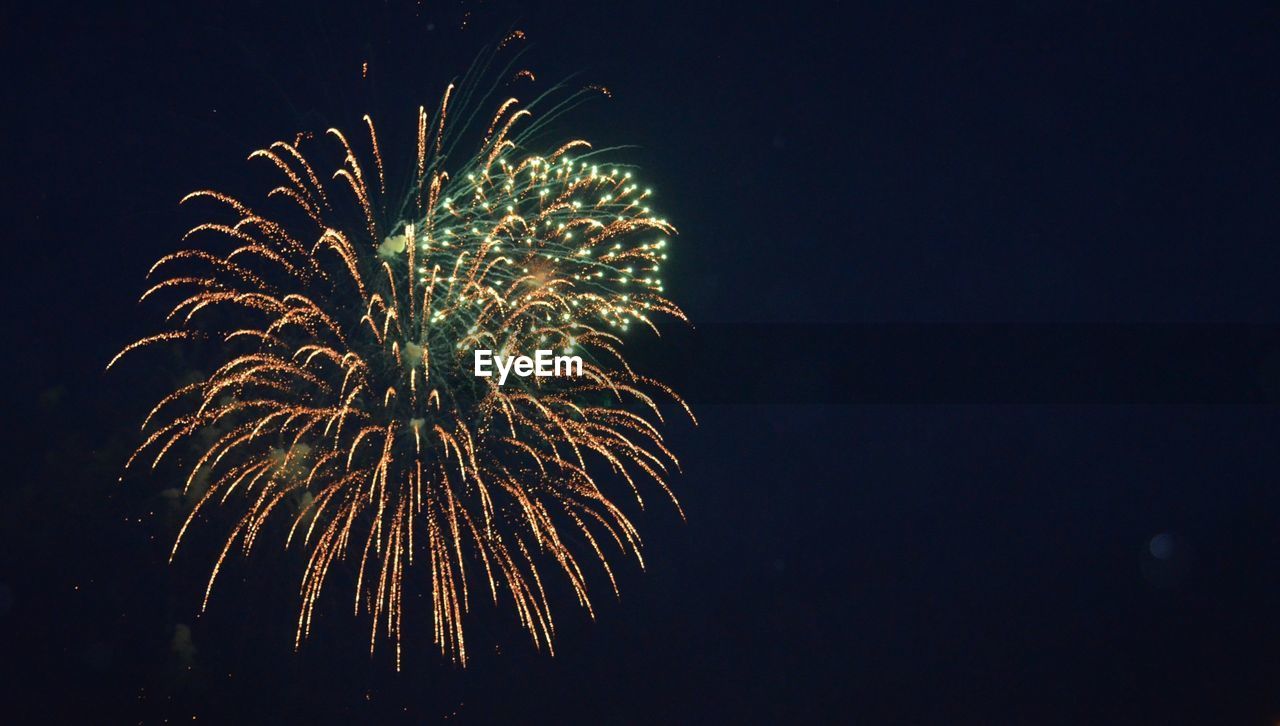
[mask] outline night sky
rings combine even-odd
[[[75,715],[97,722],[411,722],[1009,724],[1276,724],[1280,715],[1280,349],[1212,342],[1280,338],[1280,9],[1273,6],[1136,2],[940,4],[463,3],[29,3],[0,10],[2,74],[6,465],[0,483],[0,721],[19,724]],[[619,565],[620,601],[598,592],[594,622],[568,596],[557,598],[557,655],[535,652],[504,607],[476,606],[465,622],[477,650],[466,670],[443,661],[420,629],[398,674],[385,649],[369,658],[367,620],[351,618],[341,583],[312,639],[293,652],[299,560],[265,544],[221,581],[206,615],[197,616],[215,540],[166,562],[179,515],[160,493],[173,482],[120,473],[143,416],[184,363],[155,355],[103,374],[116,350],[160,325],[158,308],[137,305],[148,267],[201,218],[177,203],[191,189],[260,190],[264,174],[244,161],[251,150],[301,131],[356,127],[366,111],[379,121],[386,156],[412,138],[414,116],[482,51],[517,27],[528,33],[526,63],[540,78],[606,85],[612,93],[559,123],[566,135],[626,145],[678,229],[667,290],[707,336],[692,349],[641,348],[654,367],[680,360],[700,425],[669,428],[685,472],[673,480],[688,521],[658,500],[638,517],[647,566]],[[1051,340],[1065,322],[1093,324],[1085,368],[1124,382],[1096,396],[1078,395],[1094,374],[1032,366],[987,333],[975,355],[1003,373],[976,386],[954,344],[933,355],[929,340],[991,323],[1024,340]],[[1258,379],[1240,388],[1187,376],[1185,397],[1161,375],[1141,323],[1188,336],[1191,356]],[[883,395],[864,396],[845,354],[882,373],[919,358]],[[914,341],[889,352],[861,344],[892,324]],[[717,354],[728,345],[765,350],[769,364]]]

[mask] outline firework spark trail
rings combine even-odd
[[[224,360],[213,373],[162,398],[143,423],[144,441],[130,460],[155,467],[183,440],[206,441],[183,489],[196,502],[176,537],[171,560],[197,518],[213,506],[233,507],[239,514],[213,566],[202,608],[231,552],[249,553],[270,518],[289,520],[283,545],[307,548],[295,645],[308,635],[321,593],[335,562],[356,563],[355,612],[369,617],[371,653],[382,635],[391,637],[400,666],[405,578],[424,567],[430,578],[434,641],[444,655],[465,664],[468,655],[461,621],[476,599],[509,600],[536,646],[552,649],[554,630],[545,572],[558,569],[584,609],[593,614],[582,557],[596,559],[617,593],[610,550],[642,559],[639,532],[592,473],[606,469],[643,506],[639,479],[650,479],[680,508],[665,480],[679,463],[663,441],[658,394],[688,408],[667,386],[633,372],[621,352],[623,334],[636,324],[656,331],[659,317],[685,317],[665,296],[660,274],[673,226],[649,210],[651,191],[634,182],[630,170],[600,163],[587,141],[568,141],[544,156],[527,152],[526,144],[539,125],[514,97],[498,104],[474,153],[448,170],[452,118],[472,117],[452,84],[432,115],[419,110],[416,149],[402,157],[413,176],[406,194],[388,197],[390,174],[371,118],[363,148],[331,128],[342,162],[326,181],[296,143],[277,142],[249,156],[268,162],[283,179],[268,195],[288,206],[273,218],[228,195],[206,189],[189,194],[182,202],[213,204],[229,221],[196,225],[186,237],[222,238],[225,251],[184,250],[160,259],[148,276],[165,275],[142,298],[180,293],[166,319],[173,329],[136,341],[116,356],[153,344],[205,337],[223,341]],[[586,361],[581,378],[514,379],[506,386],[472,376],[466,361],[476,347],[511,356],[544,347],[578,354]]]

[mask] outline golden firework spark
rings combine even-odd
[[[301,149],[303,137],[275,143],[248,156],[268,163],[282,179],[263,202],[279,208],[272,216],[217,190],[194,191],[183,202],[211,204],[223,219],[196,225],[187,236],[221,241],[217,252],[191,248],[162,257],[148,273],[159,279],[142,297],[178,295],[166,318],[171,329],[132,343],[113,359],[150,344],[204,337],[221,342],[222,359],[212,373],[163,397],[143,422],[144,441],[130,460],[157,466],[181,441],[200,441],[183,490],[195,502],[174,543],[173,555],[196,518],[216,505],[235,509],[236,517],[207,583],[202,609],[229,554],[249,554],[268,523],[279,520],[282,544],[306,550],[294,647],[311,631],[316,604],[336,562],[355,566],[354,611],[369,616],[371,653],[383,634],[391,637],[400,666],[405,581],[415,572],[430,577],[434,640],[444,655],[466,664],[463,617],[477,597],[509,601],[536,646],[552,649],[554,626],[544,570],[560,571],[587,612],[593,613],[582,557],[597,561],[617,594],[610,550],[642,560],[638,530],[604,488],[620,484],[642,506],[640,479],[651,480],[675,502],[665,479],[678,463],[663,441],[658,393],[689,409],[667,386],[634,372],[623,355],[621,334],[635,324],[657,331],[656,318],[685,316],[665,295],[660,275],[674,228],[649,210],[650,196],[626,168],[604,164],[585,140],[568,141],[539,156],[527,141],[542,127],[514,97],[501,102],[487,123],[453,132],[451,103],[467,105],[451,84],[434,112],[418,108],[415,156],[405,159],[406,193],[388,194],[389,176],[372,119],[364,116],[362,153],[336,128],[326,132],[342,160],[326,181]],[[581,378],[512,378],[506,386],[471,374],[468,358],[479,347],[507,356],[547,348],[576,353],[586,361]],[[450,169],[449,158],[469,131],[481,129],[466,160]],[[545,118],[556,118],[577,94],[554,104]]]

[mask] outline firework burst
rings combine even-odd
[[[302,137],[253,152],[249,161],[269,165],[280,180],[261,202],[272,214],[218,191],[195,191],[182,202],[205,205],[216,220],[195,226],[186,237],[211,243],[163,256],[149,272],[155,280],[142,299],[172,296],[166,330],[128,345],[118,356],[152,344],[206,337],[221,351],[213,372],[164,396],[142,423],[144,441],[130,460],[155,467],[182,442],[192,443],[183,492],[195,503],[176,537],[174,555],[191,526],[219,505],[235,513],[205,590],[202,610],[229,555],[250,553],[265,530],[305,555],[295,647],[310,633],[316,604],[336,562],[355,570],[354,611],[370,618],[370,650],[389,636],[400,664],[406,579],[429,577],[434,641],[445,656],[466,663],[463,617],[477,598],[509,602],[536,645],[551,649],[554,633],[547,577],[558,571],[587,612],[593,612],[584,565],[594,560],[617,593],[611,558],[620,553],[642,562],[639,533],[608,490],[617,489],[641,504],[646,479],[676,502],[665,480],[679,464],[662,440],[660,399],[688,408],[669,388],[632,370],[622,354],[622,335],[634,325],[657,331],[656,320],[685,315],[665,297],[660,275],[673,227],[649,209],[651,192],[581,139],[536,148],[547,123],[571,107],[580,94],[539,96],[534,102],[473,100],[466,80],[447,89],[435,109],[418,108],[416,142],[385,169],[375,125],[367,115],[357,136],[329,128],[324,139],[340,158],[333,173],[309,160]],[[575,353],[585,361],[581,378],[476,378],[467,365],[474,349],[512,356],[543,348]],[[387,193],[392,171],[405,175],[402,193]],[[550,106],[535,119],[530,108]]]

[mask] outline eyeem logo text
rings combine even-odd
[[[495,368],[498,374],[498,385],[503,386],[511,372],[520,377],[582,376],[582,359],[578,356],[556,356],[552,350],[538,349],[533,357],[520,355],[516,356],[495,355],[490,349],[476,349],[474,353],[474,375],[478,377],[491,377]]]

